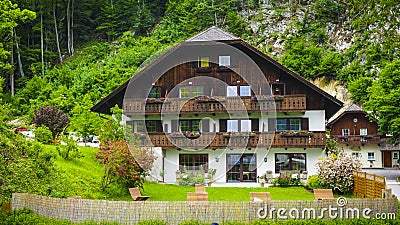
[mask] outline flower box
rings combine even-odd
[[[184,138],[195,139],[200,137],[201,135],[201,133],[196,131],[188,132],[183,131],[185,132],[180,133],[182,132],[175,132],[170,134],[171,137],[174,138]]]
[[[162,97],[158,98],[148,98],[146,99],[146,103],[155,104],[166,103],[167,101],[166,102],[167,98],[165,97]]]
[[[232,138],[237,137],[254,137],[255,135],[255,133],[253,132],[227,132],[222,134],[224,138],[225,137],[234,137]]]
[[[198,67],[197,69],[196,67],[196,72],[199,73],[210,73],[212,71],[211,67]]]
[[[217,72],[232,72],[232,71],[229,67],[225,66],[218,66],[217,68]]]
[[[198,102],[216,102],[217,100],[217,98],[213,96],[212,96],[202,95],[204,96],[199,96],[194,99]]]
[[[308,137],[312,135],[312,132],[311,131],[307,131],[301,130],[297,131],[285,130],[286,131],[282,131],[281,134],[282,137]]]
[[[278,101],[283,100],[284,96],[280,95],[256,95],[252,96],[252,99],[256,101]]]

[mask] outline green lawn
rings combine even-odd
[[[101,181],[103,174],[103,166],[96,161],[94,154],[99,149],[88,147],[79,147],[80,151],[83,157],[71,160],[64,160],[58,155],[56,159],[56,166],[61,170],[65,172],[65,179],[63,180],[65,187],[67,196],[81,196],[82,198],[93,199],[124,200],[131,201],[132,199],[129,194],[128,188],[121,184],[113,184],[105,191],[101,191]],[[270,192],[271,200],[313,200],[313,194],[301,187],[280,188],[276,187],[264,188],[245,188],[223,187],[206,187],[210,201],[250,201],[249,192]],[[187,187],[168,184],[160,184],[152,182],[145,182],[143,195],[151,196],[150,201],[186,201],[186,192],[194,192],[194,186]],[[46,150],[57,153],[55,146],[47,145]]]

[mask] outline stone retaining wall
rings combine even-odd
[[[60,219],[67,219],[74,222],[93,221],[113,221],[125,224],[134,224],[141,220],[147,220],[160,219],[165,221],[169,224],[177,224],[180,222],[190,220],[199,220],[203,222],[213,222],[222,223],[230,221],[245,222],[250,222],[264,216],[268,219],[272,216],[277,219],[277,209],[284,208],[286,212],[279,211],[281,216],[297,216],[301,219],[306,219],[312,217],[315,211],[315,218],[319,217],[322,213],[324,218],[330,218],[328,210],[333,210],[333,214],[341,218],[350,218],[354,217],[354,209],[358,210],[359,217],[362,218],[364,209],[369,209],[372,211],[367,215],[374,219],[376,213],[386,213],[397,214],[397,198],[392,197],[388,198],[370,199],[344,199],[346,205],[339,207],[337,200],[312,201],[314,200],[300,201],[272,201],[267,203],[259,202],[230,202],[212,201],[204,203],[195,203],[183,201],[172,202],[170,201],[147,201],[143,202],[125,201],[112,201],[69,198],[67,199],[53,198],[30,194],[13,193],[12,206],[13,210],[24,208],[28,208],[37,214],[42,216]]]

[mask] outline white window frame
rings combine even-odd
[[[375,152],[367,152],[367,160],[370,161],[375,161],[376,160],[376,156]],[[371,156],[369,155],[372,154]]]
[[[361,153],[357,151],[358,152],[352,152],[352,156],[354,156],[358,158],[362,157],[361,156]]]
[[[240,121],[236,120],[227,120],[227,132],[239,132],[239,124],[238,122]]]
[[[241,124],[241,128],[240,131],[243,132],[251,132],[252,130],[252,121],[250,120],[240,120]]]
[[[365,136],[368,135],[367,128],[360,128],[360,134],[361,136]]]
[[[238,96],[237,90],[237,86],[227,86],[227,97],[231,97]]]
[[[230,56],[225,55],[221,55],[220,57],[219,55],[219,66],[225,66],[229,67],[230,65]]]
[[[179,87],[179,98],[190,98],[190,94],[191,96],[190,91],[190,87]],[[187,89],[188,91],[188,96],[182,96],[182,91],[183,89]]]
[[[346,128],[344,129],[342,129],[342,136],[349,136],[350,134],[350,129]]]
[[[251,87],[247,85],[243,85],[239,87],[240,92],[240,96],[251,96]]]

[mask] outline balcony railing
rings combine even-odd
[[[355,135],[344,136],[338,135],[333,136],[333,137],[335,141],[341,144],[351,145],[355,146],[354,145],[358,146],[368,144],[379,144],[381,143],[380,136],[378,135],[369,135],[365,136]]]
[[[191,100],[179,98],[170,98],[160,102],[148,102],[144,105],[144,100],[138,99],[125,99],[123,104],[124,112],[128,114],[131,113],[139,113],[144,112],[147,114],[160,114],[162,110],[165,113],[226,113],[227,111],[232,112],[260,112],[260,108],[264,111],[272,112],[276,109],[277,112],[306,112],[306,95],[284,95],[282,98],[275,100],[275,109],[273,106],[273,100],[255,100],[251,98],[223,97],[219,97],[218,100],[201,100],[191,99]]]
[[[169,138],[163,133],[149,134],[147,139],[146,135],[139,139],[141,146],[151,146],[169,148],[175,148],[179,147],[184,149],[186,147],[194,150],[196,147],[219,148],[244,148],[242,147],[251,148],[259,147],[266,148],[321,148],[325,147],[326,141],[326,136],[325,132],[314,132],[308,136],[283,136],[279,133],[274,134],[262,133],[254,133],[248,136],[234,135],[230,136],[225,133],[217,132],[219,133],[202,133],[200,137],[196,139],[187,139],[182,136],[180,137],[169,136]],[[243,143],[247,143],[246,147]]]

